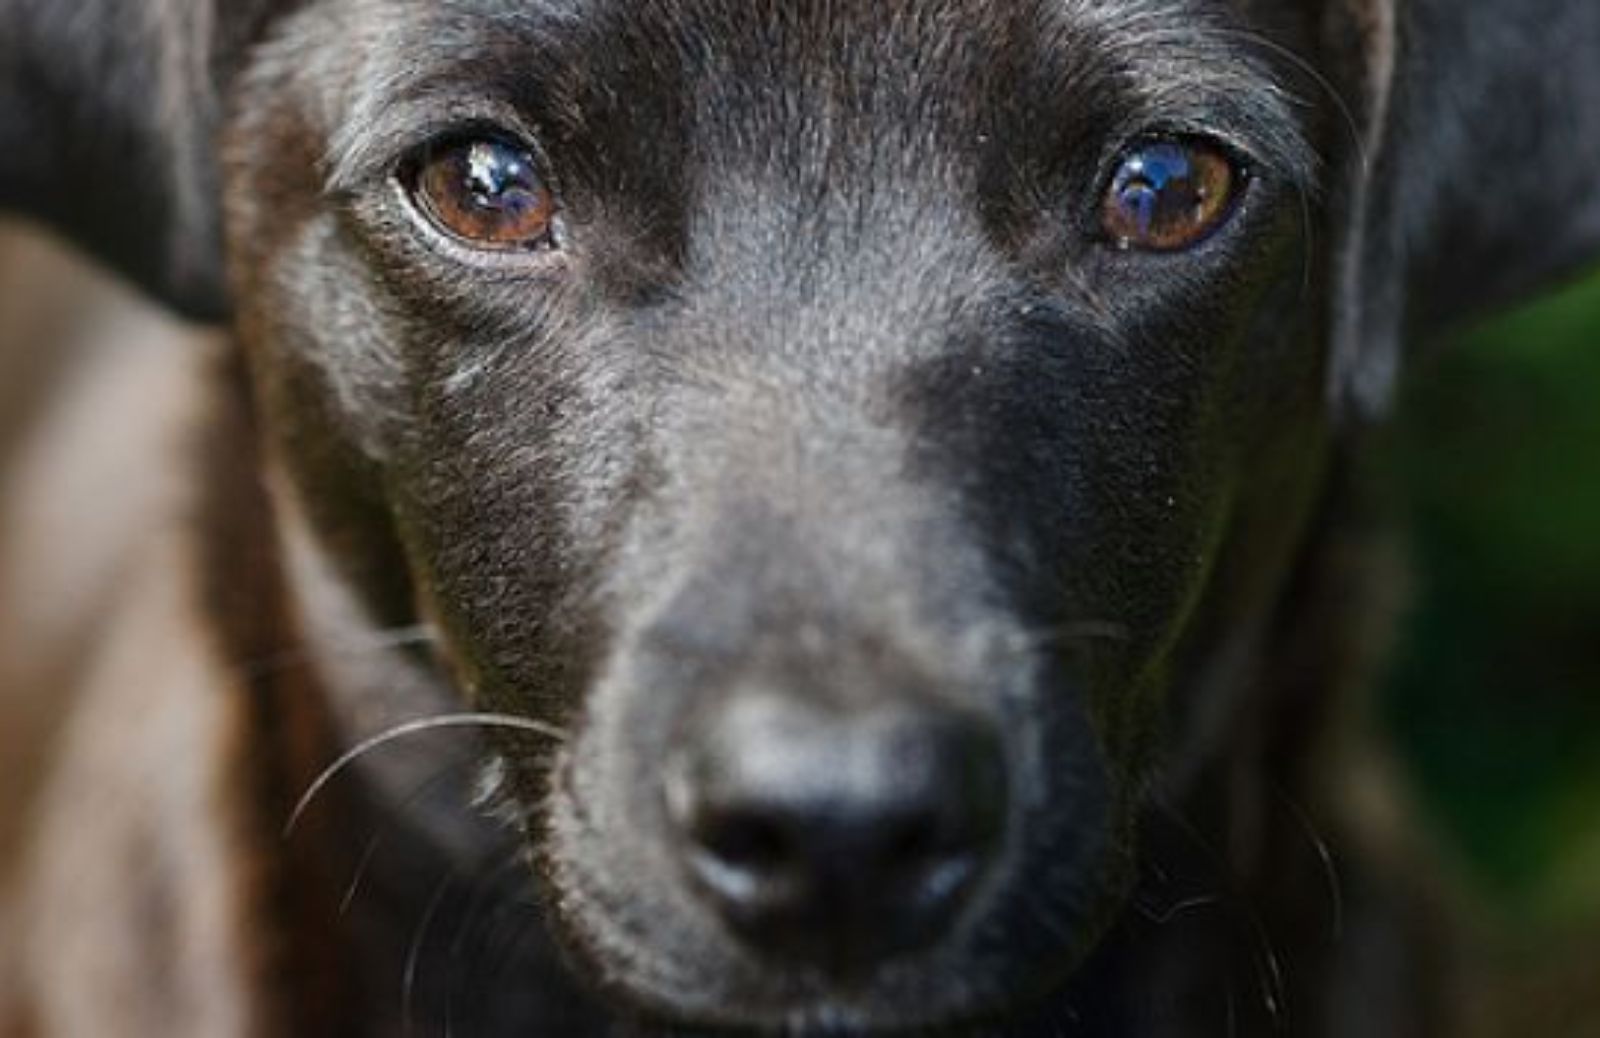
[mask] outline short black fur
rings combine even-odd
[[[338,958],[360,962],[338,1025],[486,1034],[735,1030],[834,1035],[965,1028],[1002,1035],[1416,1034],[1431,1010],[1395,1001],[1375,1030],[1348,1031],[1343,1004],[1363,965],[1306,937],[1305,854],[1292,878],[1261,875],[1282,843],[1300,840],[1298,763],[1273,754],[1340,683],[1337,658],[1282,676],[1279,649],[1302,643],[1343,450],[1353,419],[1382,409],[1401,329],[1438,327],[1484,290],[1520,290],[1592,250],[1600,204],[1582,194],[1600,139],[1581,39],[1600,41],[1600,14],[1580,0],[1539,0],[1540,19],[1486,0],[1308,0],[1282,5],[1212,0],[795,0],[306,0],[293,4],[157,4],[148,19],[72,20],[37,0],[1,0],[0,199],[49,219],[191,312],[218,313],[225,239],[232,311],[259,410],[280,520],[358,605],[341,619],[355,636],[422,621],[440,634],[436,655],[395,659],[440,704],[535,718],[565,730],[565,742],[491,739],[483,796],[505,828],[460,822],[463,844],[429,840],[428,806],[394,798],[369,774],[359,811],[398,818],[409,863],[374,868],[384,905],[527,924],[518,901],[537,875],[540,933],[475,943],[396,1005],[377,974],[401,962],[395,922],[370,908],[352,914]],[[800,731],[829,730],[782,795],[834,806],[875,725],[925,735],[928,717],[1001,747],[1004,792],[986,802],[999,838],[933,938],[869,965],[732,924],[695,881],[673,783],[690,782],[753,702]],[[431,234],[407,199],[402,171],[430,141],[488,131],[525,143],[561,203],[558,250],[492,258]],[[1120,155],[1148,140],[1203,141],[1233,157],[1242,191],[1229,221],[1189,251],[1159,254],[1119,248],[1099,226],[1102,194]],[[1550,94],[1535,126],[1489,99],[1536,68]],[[427,860],[498,877],[429,894]],[[1464,71],[1441,56],[1447,40],[1504,36],[1517,46],[1474,50]],[[101,55],[107,78],[45,67],[61,50]],[[1244,914],[1181,918],[1221,890],[1247,904]],[[155,110],[128,110],[126,83],[158,86]],[[312,627],[320,614],[293,568],[284,578]],[[1304,950],[1288,979],[1273,943]],[[321,696],[354,697],[327,667]],[[1519,153],[1499,193],[1480,185]],[[907,771],[874,790],[904,798]]]

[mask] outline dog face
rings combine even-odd
[[[1600,86],[1581,41],[1600,38],[1600,6],[1578,0],[1409,0],[1400,19],[1391,0],[150,0],[0,8],[0,206],[41,216],[180,309],[216,319],[232,307],[257,394],[287,566],[265,578],[269,618],[210,615],[234,653],[277,643],[279,577],[286,578],[317,679],[291,705],[345,723],[417,688],[350,678],[323,640],[424,621],[441,635],[424,682],[435,703],[565,732],[561,741],[497,739],[488,789],[540,876],[546,916],[607,1002],[687,1025],[860,1034],[1007,1014],[1072,971],[1118,911],[1140,802],[1158,764],[1203,753],[1266,658],[1277,599],[1339,421],[1380,411],[1398,368],[1400,338],[1531,288],[1600,250],[1592,177],[1600,134]],[[273,552],[234,514],[207,538],[207,590],[254,605],[227,583]],[[479,859],[408,795],[380,806],[467,864]],[[385,918],[333,954],[386,976]],[[263,787],[307,777],[297,744],[286,761],[251,760]],[[311,867],[276,842],[285,877],[312,876],[348,848],[317,846]],[[1110,1001],[1147,990],[1142,958]],[[219,278],[225,222],[232,286]]]
[[[992,1013],[1058,977],[1095,943],[1129,878],[1129,833],[1193,633],[1259,607],[1300,523],[1325,420],[1314,264],[1307,249],[1310,149],[1264,50],[1224,5],[1188,2],[680,3],[361,0],[307,5],[261,51],[236,100],[227,180],[240,320],[280,455],[317,527],[381,616],[418,607],[444,631],[450,678],[470,705],[554,721],[570,733],[559,749],[504,744],[499,793],[543,867],[557,928],[608,989],[657,1016],[705,1024],[912,1026]]]

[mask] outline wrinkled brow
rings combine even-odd
[[[1316,181],[1316,159],[1295,118],[1297,103],[1283,71],[1297,60],[1208,0],[972,0],[972,19],[954,32],[977,33],[1000,17],[1026,17],[1039,28],[1029,50],[1041,65],[1034,80],[1055,96],[1106,96],[1085,84],[1113,85],[1118,101],[1118,121],[1127,133],[1154,131],[1203,134],[1223,140],[1270,174],[1309,189]],[[660,44],[664,51],[697,39],[696,17],[714,18],[720,0],[687,0],[669,5],[640,0],[540,0],[531,3],[456,0],[438,6],[404,45],[378,47],[340,111],[325,164],[330,191],[349,189],[378,173],[404,151],[439,130],[479,121],[520,129],[539,118],[512,101],[539,93],[528,85],[554,70],[582,63],[582,50],[596,39],[585,29],[604,15],[618,17],[612,3],[637,4],[638,16],[663,20]],[[782,0],[739,0],[743,3],[773,5],[773,19],[783,20]],[[928,46],[948,45],[950,40],[934,38]],[[370,6],[386,0],[358,0]]]
[[[1290,89],[1284,65],[1302,72],[1306,67],[1300,59],[1242,23],[1220,5],[1193,0],[1052,0],[1043,53],[1058,63],[1064,80],[1085,69],[1084,39],[1093,40],[1088,64],[1125,85],[1124,99],[1134,107],[1127,121],[1153,128],[1213,136],[1228,142],[1273,175],[1307,188],[1315,184],[1318,160],[1294,113],[1305,104]]]
[[[352,8],[345,25],[382,26],[380,30],[365,29],[359,56],[340,78],[339,96],[323,96],[320,108],[332,118],[324,167],[327,187],[332,193],[351,189],[378,173],[399,154],[439,131],[472,122],[498,123],[511,130],[524,130],[530,114],[518,110],[510,98],[526,93],[527,79],[571,61],[573,39],[584,23],[582,0],[449,0],[417,6],[406,0],[350,0]],[[397,2],[407,9],[403,18],[386,9]],[[519,90],[495,88],[514,79]]]

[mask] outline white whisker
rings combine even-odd
[[[1366,137],[1354,113],[1354,109],[1329,78],[1306,59],[1289,48],[1254,30],[1221,30],[1222,34],[1261,48],[1291,65],[1314,82],[1330,100],[1347,130],[1361,168],[1370,172],[1372,165]]]
[[[296,804],[285,825],[284,837],[291,835],[310,805],[329,783],[363,755],[392,743],[429,731],[474,728],[486,728],[519,731],[538,735],[556,741],[565,741],[566,735],[560,728],[546,723],[513,715],[489,713],[464,713],[443,715],[400,724],[362,741],[336,759],[319,773]]]
[[[439,639],[437,632],[427,624],[385,629],[374,633],[369,637],[314,648],[306,647],[291,649],[247,662],[242,668],[248,677],[263,677],[310,664],[319,654],[335,658],[356,658],[393,649],[436,644]]]

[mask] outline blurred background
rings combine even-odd
[[[1380,703],[1380,714],[1432,830],[1428,835],[1454,869],[1457,891],[1479,931],[1485,1019],[1500,1022],[1485,1033],[1535,1033],[1559,1038],[1600,1036],[1600,277],[1593,277],[1436,346],[1411,372],[1399,423],[1381,463],[1401,499],[1415,590]]]

